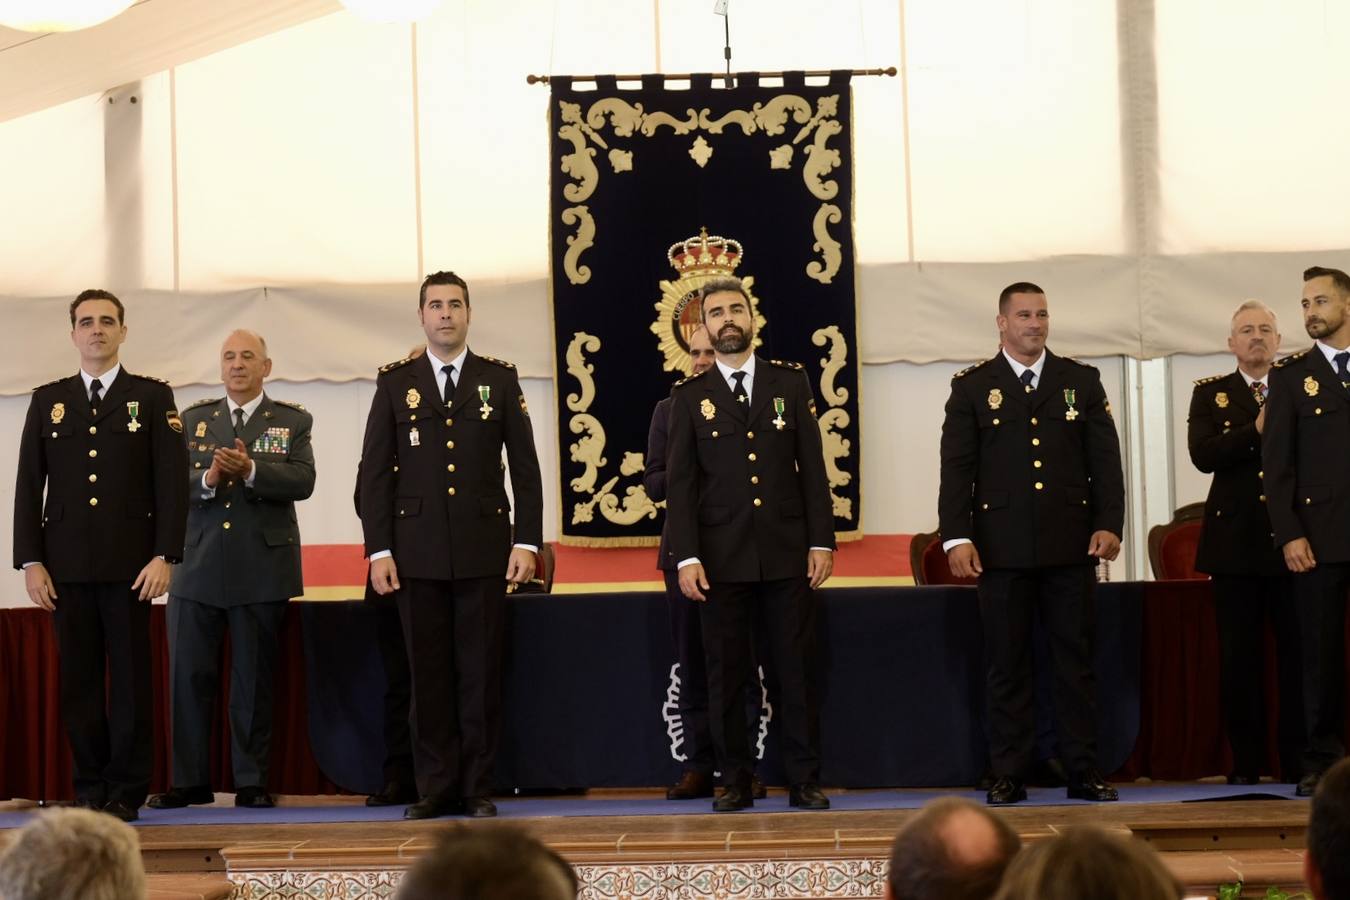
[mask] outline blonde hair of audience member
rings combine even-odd
[[[1004,820],[980,805],[961,797],[943,797],[929,803],[900,830],[893,844],[885,889],[888,900],[987,900],[997,891],[1004,872],[1021,847],[1020,839]]]
[[[1166,868],[1157,853],[1150,846],[1132,838],[1114,835],[1094,826],[1081,826],[1027,848],[1008,867],[996,900],[1142,900],[1183,899],[1183,886]]]
[[[42,812],[19,831],[0,856],[0,897],[4,900],[137,900],[146,896],[147,886],[138,837],[132,827],[107,814],[88,810],[60,808]]]
[[[459,825],[442,832],[434,846],[419,858],[400,883],[395,900],[575,900],[578,889],[574,871],[559,855],[536,839],[515,828],[498,826],[468,828]]]

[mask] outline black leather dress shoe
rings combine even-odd
[[[1322,773],[1318,772],[1305,774],[1298,782],[1295,792],[1296,796],[1301,797],[1310,797],[1314,795]]]
[[[666,798],[671,801],[706,798],[712,797],[714,793],[712,774],[692,771],[685,771],[681,776],[678,782],[669,788],[666,793]]]
[[[208,805],[214,803],[214,795],[209,785],[190,787],[171,787],[169,791],[152,796],[147,803],[148,807],[154,809],[172,809],[183,808],[190,805]]]
[[[1250,786],[1259,784],[1260,780],[1259,775],[1237,772],[1233,772],[1226,777],[1227,784],[1232,785]]]
[[[714,801],[713,806],[714,812],[726,812],[752,808],[754,802],[750,786],[746,783],[728,786]]]
[[[470,817],[477,818],[497,817],[498,810],[493,801],[486,797],[465,797],[462,806],[463,813]]]
[[[275,804],[274,799],[266,789],[260,786],[244,786],[236,788],[235,806],[247,808],[273,808]]]
[[[368,796],[365,802],[366,807],[380,807],[410,804],[417,802],[418,796],[414,787],[396,782],[391,781],[386,784],[380,792]]]
[[[1023,780],[1007,776],[1002,776],[997,779],[987,792],[986,801],[988,805],[1011,805],[1024,800],[1028,797]]]
[[[761,780],[758,775],[753,775],[751,781],[751,794],[754,800],[761,800],[767,798],[767,790],[764,784]]]
[[[822,810],[831,808],[829,800],[817,785],[813,783],[804,783],[790,786],[789,795],[789,803],[790,807],[812,810]]]
[[[124,822],[132,822],[137,821],[139,817],[138,810],[120,801],[113,800],[106,804],[103,808],[104,812]]]
[[[403,818],[413,820],[429,819],[458,814],[463,811],[463,805],[457,800],[442,800],[431,798],[423,798],[405,808]]]
[[[1071,799],[1078,799],[1096,802],[1110,802],[1119,800],[1118,791],[1106,782],[1099,773],[1094,770],[1088,770],[1076,774],[1070,778],[1067,790],[1067,797]]]

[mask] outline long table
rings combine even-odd
[[[626,594],[512,596],[504,689],[506,718],[496,780],[502,792],[666,784],[679,774],[672,737],[678,735],[673,655],[664,594]],[[974,590],[960,587],[826,589],[819,592],[823,762],[822,781],[845,787],[964,785],[973,782],[984,768],[982,639]],[[1208,582],[1107,583],[1098,590],[1096,659],[1101,769],[1123,777],[1188,778],[1225,773],[1231,765],[1218,711],[1218,649]],[[383,670],[374,640],[373,610],[359,601],[292,604],[285,623],[274,729],[271,788],[282,793],[370,792],[381,786]],[[71,794],[69,753],[59,718],[57,654],[49,613],[32,608],[0,610],[0,798],[65,799]],[[152,616],[156,756],[153,790],[165,788],[169,769],[166,644],[162,606]],[[228,678],[222,678],[213,755],[213,782],[219,790],[231,789],[226,714]],[[771,665],[767,667],[769,708],[761,769],[769,783],[780,783]]]

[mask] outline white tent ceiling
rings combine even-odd
[[[61,34],[37,35],[0,27],[0,122],[130,82],[243,42],[341,9],[337,0],[141,0],[128,11],[99,26],[81,31]]]

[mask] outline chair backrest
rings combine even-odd
[[[951,571],[947,561],[947,556],[941,546],[942,542],[940,534],[935,532],[915,534],[910,542],[910,558],[912,574],[917,585],[974,585],[978,581],[974,578],[957,578]]]
[[[1196,554],[1203,527],[1204,503],[1200,501],[1177,508],[1170,522],[1150,528],[1148,539],[1149,559],[1154,578],[1160,580],[1205,580],[1208,576],[1195,570]]]

